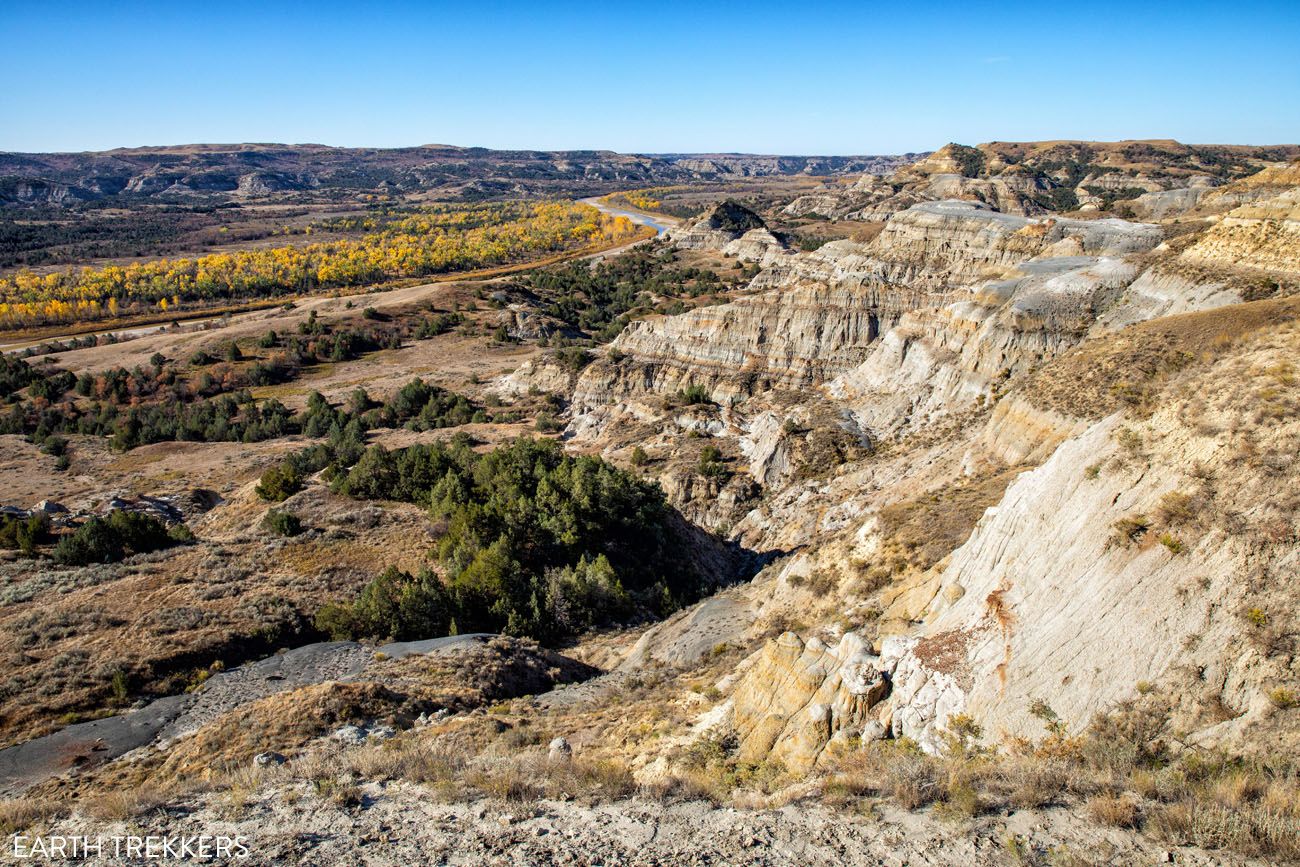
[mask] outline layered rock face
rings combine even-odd
[[[1227,274],[1186,272],[1178,268],[1177,260],[1147,269],[1133,282],[1118,303],[1100,315],[1094,328],[1095,332],[1111,331],[1159,317],[1210,309],[1238,303],[1243,300],[1240,292],[1229,286]]]
[[[1162,240],[1160,227],[1114,220],[1031,219],[997,212],[972,203],[955,201],[921,203],[891,217],[877,238],[868,245],[838,240],[758,275],[752,285],[756,288],[811,282],[866,288],[889,285],[911,290],[948,291],[967,282],[1002,274],[1015,265],[1036,257],[1079,255],[1118,255],[1149,250]],[[922,305],[906,304],[904,310]],[[924,301],[935,304],[933,296]]]
[[[979,401],[992,398],[998,386],[1052,358],[1079,341],[1100,311],[1111,305],[1136,274],[1136,267],[1118,258],[1065,257],[1023,264],[1016,278],[980,285],[969,298],[940,307],[911,311],[877,343],[863,364],[830,382],[829,393],[846,404],[861,427],[877,439],[892,437]]]
[[[994,408],[978,442],[972,452],[1007,466],[1031,465],[1043,462],[1067,439],[1083,432],[1088,426],[1088,421],[1036,405],[1019,394],[1011,394],[1000,400]]]
[[[821,192],[793,200],[785,211],[792,216],[818,215],[833,219],[882,220],[925,200],[958,199],[986,204],[1004,213],[1029,216],[1064,210],[1098,211],[1117,199],[1132,202],[1131,208],[1139,217],[1161,219],[1197,208],[1203,193],[1210,207],[1222,210],[1259,198],[1248,192],[1210,193],[1212,187],[1242,176],[1280,157],[1295,159],[1296,148],[1193,147],[1170,141],[1098,143],[1061,141],[1024,143],[998,142],[971,147],[950,144],[883,178],[867,174],[849,190]]]
[[[749,231],[722,247],[723,254],[734,257],[743,262],[755,263],[762,267],[770,267],[795,253],[785,241],[766,228],[749,230]]]
[[[1028,711],[1035,698],[1045,698],[1077,731],[1095,714],[1153,684],[1167,691],[1188,727],[1207,743],[1231,742],[1268,723],[1273,713],[1266,693],[1286,671],[1286,656],[1264,650],[1241,619],[1243,610],[1262,604],[1256,622],[1279,616],[1294,629],[1291,601],[1300,589],[1293,581],[1271,581],[1264,576],[1294,575],[1300,560],[1294,517],[1285,491],[1300,469],[1288,446],[1300,431],[1288,409],[1297,399],[1293,378],[1278,394],[1278,361],[1296,349],[1297,328],[1290,324],[1168,391],[1168,406],[1140,424],[1110,416],[1064,443],[1041,467],[1018,478],[953,557],[940,578],[922,634],[889,640],[883,656],[897,660],[893,682],[894,731],[936,749],[946,718],[956,710],[970,713],[999,735],[1034,735],[1039,726]],[[1274,394],[1273,420],[1261,422],[1258,393]]]
[[[1188,187],[1144,193],[1135,198],[1132,207],[1134,212],[1145,219],[1160,220],[1179,216],[1193,210],[1210,187]]]
[[[899,324],[911,310],[932,309],[970,293],[959,282],[982,275],[1020,275],[1011,285],[987,287],[994,309],[1009,304],[1005,320],[1023,329],[1061,328],[1059,320],[1082,317],[1097,299],[1093,296],[1128,275],[1121,266],[1100,267],[1095,259],[1066,261],[1078,273],[1051,281],[1040,276],[1066,266],[1030,266],[1019,272],[1012,266],[1038,255],[1106,254],[1112,256],[1151,248],[1159,241],[1159,227],[1113,220],[1033,220],[997,213],[964,202],[922,203],[891,219],[879,237],[869,244],[838,240],[807,254],[788,257],[757,275],[750,288],[763,290],[725,305],[698,309],[680,316],[642,320],[629,326],[615,343],[620,362],[600,361],[584,371],[573,394],[577,413],[587,413],[620,399],[649,394],[670,394],[691,384],[707,387],[716,401],[729,402],[768,388],[800,389],[828,381],[864,363],[873,342]],[[947,316],[968,318],[939,343],[955,345],[986,316],[972,309],[947,310]],[[692,227],[689,239],[703,234]],[[1014,304],[1001,295],[1017,295]]]
[[[743,206],[727,200],[717,205],[695,222],[670,232],[669,236],[680,249],[717,251],[745,262],[754,262],[765,267],[793,253],[785,241],[771,232],[759,216]]]
[[[865,347],[880,333],[881,315],[854,292],[844,288],[810,285],[783,292],[767,292],[745,297],[728,304],[701,308],[679,316],[641,320],[630,325],[613,345],[625,357],[616,363],[604,359],[590,366],[581,376],[574,394],[574,404],[582,410],[598,407],[614,398],[642,394],[671,394],[693,383],[707,387],[715,400],[727,402],[760,389],[805,387],[836,375],[863,361]]]
[[[1213,191],[1213,202],[1208,194],[1199,197],[1200,208],[1211,208],[1227,201],[1244,200],[1248,202],[1229,211],[1180,252],[1155,264],[1136,279],[1121,302],[1099,318],[1098,329],[1112,330],[1152,318],[1224,306],[1292,290],[1300,283],[1300,190],[1293,186],[1277,191],[1286,178],[1300,178],[1300,170],[1293,165],[1263,172],[1236,184]]]
[[[1300,605],[1300,532],[1295,525],[1300,407],[1293,357],[1300,357],[1299,333],[1287,299],[1243,304],[1242,276],[1264,275],[1278,295],[1300,274],[1294,191],[1285,189],[1187,231],[1119,220],[1031,219],[963,201],[923,202],[893,215],[871,243],[840,241],[775,262],[751,282],[752,294],[730,304],[634,325],[617,342],[623,359],[592,364],[576,386],[574,432],[582,442],[633,416],[650,432],[672,427],[736,445],[766,494],[728,532],[755,550],[792,551],[747,598],[743,628],[752,636],[773,618],[807,618],[806,627],[768,643],[746,661],[722,710],[746,761],[771,757],[797,770],[815,766],[829,744],[890,734],[941,751],[952,714],[972,714],[992,741],[1043,734],[1030,706],[1046,700],[1073,731],[1138,692],[1166,697],[1187,742],[1220,745],[1296,739],[1267,697],[1273,685],[1295,680],[1288,646]],[[793,445],[801,430],[841,424],[880,448],[873,456],[811,478],[793,473]],[[965,488],[989,491],[954,533],[938,521],[895,535],[887,515]],[[687,384],[704,385],[724,405],[687,420],[655,402]],[[786,578],[796,566],[804,572],[840,576],[813,595]],[[907,548],[950,531],[942,551],[908,560]]]
[[[734,201],[724,201],[711,209],[699,219],[683,227],[671,230],[668,235],[680,249],[708,249],[719,250],[751,230],[767,229],[761,217]]]
[[[919,154],[910,153],[899,155],[832,157],[814,156],[810,157],[725,154],[695,154],[663,157],[677,168],[702,177],[748,177],[801,174],[822,175],[869,173],[887,173],[916,159]]]
[[[95,197],[92,191],[38,179],[7,178],[0,182],[0,204],[38,204],[63,205],[87,200]]]
[[[846,204],[844,196],[840,191],[817,193],[800,196],[791,201],[783,210],[784,214],[797,217],[808,216],[818,216],[828,218],[837,218],[843,216],[849,211],[854,209],[851,205]]]
[[[886,598],[908,612],[902,628],[880,633],[875,649],[852,633],[837,639],[783,635],[753,655],[732,690],[723,720],[734,732],[745,760],[774,759],[800,771],[814,766],[829,744],[890,736],[911,738],[932,753],[946,749],[948,720],[960,712],[982,723],[989,741],[1042,736],[1042,722],[1030,709],[1042,699],[1076,732],[1122,700],[1156,691],[1173,707],[1173,725],[1186,743],[1243,750],[1259,744],[1300,746],[1299,735],[1270,697],[1272,688],[1293,678],[1287,636],[1295,635],[1300,607],[1300,529],[1295,520],[1300,465],[1291,446],[1300,441],[1300,395],[1289,359],[1300,349],[1300,327],[1293,321],[1274,328],[1256,327],[1241,347],[1166,384],[1159,410],[1147,418],[1074,418],[1020,402],[1022,411],[1052,416],[1059,424],[1041,467],[1020,475],[978,522],[970,538],[932,572],[892,588]],[[828,568],[850,556],[874,558],[877,521],[869,516],[847,550],[836,541],[829,512],[816,532],[827,557],[815,546],[782,571]],[[779,581],[766,592],[769,606],[790,592]]]
[[[1222,212],[1244,205],[1256,203],[1278,196],[1300,185],[1300,160],[1269,166],[1250,176],[1206,192],[1198,203],[1200,211],[1215,213]]]
[[[1124,188],[1124,175],[1109,175],[1100,180],[1113,179],[1100,187],[1117,191],[1137,187],[1148,190],[1129,201],[1130,209],[1141,219],[1165,220],[1187,215],[1219,214],[1244,205],[1260,203],[1293,189],[1300,180],[1300,163],[1286,163],[1267,167],[1255,174],[1227,184],[1217,178],[1201,175],[1189,177],[1160,179],[1142,178]],[[1078,190],[1080,201],[1099,202],[1098,198],[1085,191],[1085,187],[1094,186],[1085,180]]]
[[[1181,254],[1180,260],[1195,265],[1225,265],[1241,269],[1290,275],[1300,274],[1300,189],[1292,188],[1276,196],[1257,203],[1244,205],[1229,212],[1196,243]]]

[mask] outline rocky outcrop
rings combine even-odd
[[[1053,211],[1096,211],[1118,200],[1146,199],[1131,207],[1140,218],[1162,219],[1198,205],[1201,193],[1227,179],[1243,177],[1280,155],[1295,156],[1296,148],[1189,147],[1173,141],[1127,142],[995,142],[974,147],[950,144],[884,177],[867,175],[846,191],[827,190],[794,199],[785,212],[793,216],[818,215],[834,219],[883,220],[920,202],[955,198],[984,204],[1008,214],[1031,216]],[[1207,196],[1218,211],[1260,198],[1257,192],[1230,192]],[[1230,186],[1250,183],[1249,177]]]
[[[1028,711],[1035,699],[1044,699],[1077,731],[1094,715],[1141,690],[1163,689],[1180,713],[1185,730],[1203,730],[1202,738],[1220,742],[1235,739],[1272,718],[1266,692],[1287,668],[1286,656],[1252,639],[1240,612],[1256,604],[1261,624],[1300,591],[1292,581],[1260,583],[1265,575],[1294,574],[1300,555],[1291,515],[1279,522],[1273,498],[1300,470],[1294,456],[1276,451],[1295,434],[1295,418],[1261,428],[1253,421],[1258,403],[1246,382],[1205,399],[1208,386],[1264,374],[1295,345],[1296,329],[1288,326],[1278,334],[1260,335],[1241,356],[1222,360],[1165,392],[1171,398],[1160,411],[1142,423],[1111,416],[1067,441],[1038,469],[1021,475],[955,553],[937,584],[921,634],[888,640],[881,654],[894,669],[893,730],[937,750],[947,717],[958,710],[975,716],[995,738],[1037,735],[1041,727]],[[1245,440],[1273,457],[1240,463],[1238,447]],[[1219,509],[1241,509],[1233,519]]]
[[[1267,200],[1300,186],[1300,161],[1270,165],[1249,176],[1206,192],[1198,203],[1200,212],[1219,213],[1244,205],[1252,204]]]
[[[1162,220],[1178,216],[1193,210],[1205,192],[1207,188],[1180,188],[1176,189],[1145,193],[1132,200],[1132,208],[1135,214],[1145,219]]]
[[[1242,300],[1240,292],[1228,286],[1228,276],[1195,272],[1183,273],[1167,263],[1148,269],[1132,282],[1123,296],[1113,307],[1099,315],[1094,332],[1110,331],[1159,317],[1214,308],[1237,303]]]
[[[240,176],[235,192],[242,196],[262,196],[285,191],[305,189],[318,185],[319,181],[313,176],[297,176],[288,173],[272,172],[250,172]]]
[[[1179,255],[1180,262],[1202,266],[1224,266],[1245,270],[1293,275],[1300,274],[1300,188],[1293,187],[1272,198],[1239,207],[1231,211],[1193,245]]]
[[[830,219],[841,217],[852,209],[852,205],[846,202],[843,193],[838,191],[802,195],[795,198],[782,209],[782,213],[790,216],[799,217],[818,216]]]
[[[549,354],[526,361],[514,371],[498,378],[493,384],[493,390],[502,397],[513,399],[521,397],[530,393],[545,392],[560,394],[568,393],[573,387],[576,375],[572,368],[562,364]]]
[[[982,458],[988,458],[1007,466],[1036,465],[1044,461],[1066,440],[1085,431],[1090,422],[1054,410],[1037,406],[1018,394],[1011,394],[998,402],[982,432],[979,442],[968,456],[967,465]]]
[[[1114,220],[1036,220],[1003,214],[966,202],[924,203],[892,217],[876,241],[834,241],[813,252],[783,257],[750,282],[754,292],[730,303],[632,323],[617,340],[610,354],[584,369],[574,389],[572,436],[589,443],[615,427],[631,431],[664,415],[660,400],[691,387],[704,387],[712,400],[728,407],[775,390],[797,393],[830,382],[829,395],[854,414],[850,435],[890,436],[909,426],[992,397],[1000,382],[1074,344],[1135,273],[1122,254],[1149,249],[1159,241],[1159,227]],[[710,435],[737,436],[755,479],[768,485],[791,477],[790,440],[778,434],[787,416],[760,405],[740,412]],[[975,290],[959,281],[981,279]]]
[[[715,400],[730,402],[766,388],[800,389],[830,380],[865,362],[872,342],[898,325],[909,311],[939,307],[963,294],[956,281],[994,271],[1020,277],[1008,286],[991,286],[993,310],[1006,306],[1007,321],[1022,329],[1079,328],[1105,293],[1132,275],[1117,261],[1104,266],[1092,259],[1018,267],[1025,259],[1055,253],[1125,253],[1149,248],[1159,242],[1159,228],[1120,221],[1032,220],[1005,215],[965,203],[947,202],[919,205],[891,219],[878,239],[869,244],[835,241],[811,253],[789,257],[758,275],[750,286],[769,289],[721,306],[702,308],[680,316],[639,321],[628,328],[615,344],[624,361],[594,364],[580,379],[574,401],[580,412],[605,405],[623,395],[670,394],[692,384],[708,387]],[[970,333],[987,314],[970,307],[947,309],[947,315],[968,316],[967,324],[954,329],[951,339]],[[1072,266],[1073,275],[1051,276]],[[904,333],[893,336],[896,347]]]
[[[756,288],[812,282],[866,288],[891,285],[915,292],[923,290],[947,292],[966,283],[1006,273],[1021,262],[1037,257],[1081,255],[1116,256],[1152,249],[1163,239],[1160,227],[1117,220],[1032,219],[1004,214],[970,202],[946,201],[921,203],[891,217],[878,237],[868,244],[838,240],[761,273],[752,284]],[[944,299],[932,297],[927,300],[934,304]],[[906,304],[904,310],[920,305]]]
[[[766,230],[766,225],[760,216],[737,202],[728,200],[715,206],[694,222],[669,232],[669,237],[680,249],[720,250],[752,230]]]
[[[1240,207],[1202,234],[1136,222],[1016,216],[970,201],[924,201],[893,215],[872,242],[838,241],[775,261],[751,282],[750,293],[729,304],[636,323],[619,338],[616,355],[585,370],[574,393],[576,439],[601,441],[602,431],[641,425],[651,439],[668,427],[736,444],[750,476],[769,490],[729,532],[755,550],[802,550],[783,560],[764,605],[746,608],[755,628],[770,616],[812,613],[820,602],[781,577],[802,557],[814,568],[894,569],[887,510],[935,500],[944,490],[996,480],[934,555],[900,567],[868,603],[848,577],[825,594],[849,607],[871,604],[877,650],[785,635],[750,660],[725,709],[745,760],[774,759],[799,770],[813,767],[831,741],[892,733],[941,751],[951,714],[973,714],[992,740],[1043,732],[1028,708],[1041,697],[1076,730],[1139,688],[1165,690],[1187,727],[1208,743],[1229,740],[1268,721],[1267,685],[1286,677],[1284,660],[1270,658],[1242,636],[1239,613],[1263,584],[1255,577],[1295,567],[1297,535],[1273,508],[1296,465],[1282,428],[1262,429],[1259,403],[1251,386],[1221,387],[1250,371],[1275,370],[1281,347],[1213,370],[1203,367],[1225,344],[1186,317],[1168,328],[1198,336],[1186,352],[1140,322],[1180,313],[1221,309],[1244,323],[1237,274],[1263,271],[1283,282],[1297,272],[1294,199],[1287,193]],[[838,412],[848,431],[881,446],[876,458],[804,477],[797,472],[796,442],[804,427],[833,428]],[[1216,509],[1250,502],[1254,518],[1190,519],[1182,498],[1209,497],[1206,479],[1222,477],[1233,489]],[[1024,387],[1046,371],[1065,392],[1106,390],[1099,399],[1039,400]],[[720,406],[689,414],[661,399],[691,385],[703,386]],[[1099,355],[1100,387],[1080,352],[1119,335],[1133,335],[1122,351]],[[1275,548],[1264,551],[1243,527],[1269,526]],[[1105,415],[1130,404],[1144,407],[1130,419]],[[1247,446],[1224,432],[1251,429]],[[1162,191],[1213,189],[1206,181]],[[706,496],[677,487],[676,499]]]
[[[882,701],[890,691],[889,676],[878,656],[872,655],[863,639],[854,633],[845,633],[833,648],[813,636],[806,643],[791,631],[765,644],[752,665],[735,686],[731,699],[731,723],[739,742],[739,757],[746,761],[774,760],[799,773],[811,769],[832,739],[849,742],[883,735],[886,725],[876,718]]]
[[[544,341],[558,334],[567,337],[577,336],[576,330],[561,320],[537,311],[534,304],[510,303],[495,316],[495,323],[498,328],[505,328],[508,336],[513,340]],[[509,300],[503,293],[501,300]]]
[[[732,154],[686,154],[663,157],[676,168],[687,171],[698,177],[729,177],[734,178],[800,174],[825,175],[868,173],[884,174],[915,160],[920,154],[909,153],[900,155],[862,156],[779,156]]]
[[[573,397],[578,413],[599,407],[615,400],[647,394],[669,395],[694,384],[707,388],[713,400],[727,403],[765,388],[806,388],[860,364],[871,341],[880,333],[882,312],[871,305],[871,300],[846,287],[807,285],[783,291],[762,292],[722,305],[703,307],[678,316],[643,319],[629,325],[615,342],[619,361],[600,360],[583,371]]]
[[[1176,253],[1165,244],[1156,250],[1165,256],[1136,279],[1120,302],[1099,318],[1098,330],[1112,330],[1152,318],[1219,307],[1293,291],[1300,286],[1300,190],[1291,187],[1281,194],[1233,209]]]
[[[1132,265],[1118,258],[1065,257],[1025,263],[1014,278],[981,285],[965,299],[937,308],[926,308],[907,313],[873,348],[864,364],[830,382],[828,392],[851,409],[859,426],[876,439],[893,437],[945,415],[994,398],[997,390],[1014,377],[1049,360],[1082,339],[1095,317],[1115,300],[1137,273]]]
[[[92,191],[73,187],[65,184],[38,179],[21,178],[21,177],[0,178],[0,204],[13,204],[32,205],[43,204],[60,206],[93,199],[97,197]]]
[[[1003,176],[987,179],[970,178],[957,174],[939,174],[929,177],[923,189],[925,194],[935,199],[957,199],[987,204],[1001,212],[1026,216],[1045,213],[1047,209],[1041,204],[1042,196],[1052,187],[1041,178],[1028,173],[1009,173]]]
[[[769,267],[794,254],[786,241],[765,228],[750,230],[722,247],[723,254],[734,257],[743,262],[755,263],[760,267]]]

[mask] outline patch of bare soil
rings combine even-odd
[[[685,864],[781,865],[918,864],[966,867],[1023,863],[1106,864],[1147,864],[1168,861],[1186,865],[1261,864],[1184,848],[1170,851],[1130,830],[1101,828],[1066,810],[1022,810],[965,823],[884,807],[865,815],[846,814],[807,802],[766,810],[723,808],[701,801],[662,802],[638,797],[588,805],[560,799],[524,803],[486,800],[468,804],[442,804],[427,787],[396,783],[353,783],[328,786],[334,801],[314,796],[310,785],[259,788],[235,798],[194,797],[175,810],[151,812],[133,822],[141,833],[173,835],[220,831],[245,837],[253,864],[372,865],[446,864],[451,865],[518,865],[593,864],[657,867]],[[81,818],[58,823],[58,831],[100,833],[120,825]]]

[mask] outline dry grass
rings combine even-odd
[[[973,790],[973,782],[982,769],[976,762],[953,762],[925,754],[907,740],[875,742],[862,749],[837,757],[827,781],[827,786],[841,801],[853,796],[871,795],[889,798],[906,809],[916,809],[940,802],[969,799],[964,790]]]
[[[697,769],[688,769],[676,772],[644,788],[643,792],[648,797],[666,803],[698,801],[715,804],[725,804],[731,796],[731,791],[724,783],[721,775]]]
[[[1240,304],[1206,311],[1166,317],[1128,327],[1111,335],[1090,340],[1069,351],[1034,373],[1016,391],[1033,405],[1079,418],[1100,418],[1123,407],[1147,414],[1164,383],[1175,373],[1189,366],[1224,355],[1234,344],[1253,333],[1300,318],[1300,303],[1294,297]]]
[[[622,762],[585,755],[551,761],[539,742],[547,739],[541,727],[531,728],[527,737],[509,735],[518,728],[493,717],[477,717],[453,731],[402,736],[389,743],[293,761],[286,769],[291,777],[310,779],[316,795],[347,805],[359,799],[354,780],[406,780],[428,786],[437,798],[461,800],[485,799],[523,805],[542,799],[618,800],[634,794],[666,801],[700,800],[716,804],[767,807],[816,792],[823,801],[846,809],[870,812],[876,799],[888,799],[906,809],[933,809],[937,816],[961,822],[994,810],[1076,807],[1101,826],[1145,831],[1173,845],[1193,845],[1279,861],[1295,858],[1300,851],[1300,779],[1289,762],[1251,762],[1192,752],[1173,758],[1160,741],[1165,715],[1158,698],[1151,694],[1100,719],[1080,738],[1054,733],[1038,743],[1020,742],[1014,752],[999,755],[969,743],[942,756],[927,755],[907,740],[875,742],[859,749],[829,753],[820,788],[812,790],[777,765],[738,762],[734,744],[724,737],[705,738],[676,754],[671,774],[652,786],[638,786]]]
[[[165,800],[164,793],[153,787],[139,787],[117,789],[106,791],[80,802],[79,808],[82,813],[91,818],[107,822],[126,821],[158,808]]]
[[[310,773],[315,780],[345,778],[404,780],[430,786],[444,800],[470,800],[482,796],[500,802],[527,803],[546,798],[580,799],[590,801],[616,800],[631,795],[637,788],[628,767],[616,761],[576,757],[554,761],[537,749],[514,755],[493,755],[490,750],[469,759],[444,745],[413,739],[408,739],[385,747],[354,750],[321,766],[306,766],[300,772]]]
[[[456,779],[465,770],[466,758],[449,749],[412,738],[400,738],[376,748],[348,751],[343,762],[343,769],[368,780],[393,780],[402,779],[425,784],[440,785]]]
[[[1018,742],[1011,753],[993,754],[986,750],[951,748],[946,756],[926,755],[907,740],[877,742],[834,756],[826,771],[823,795],[827,802],[842,807],[860,806],[883,797],[908,810],[930,808],[945,818],[966,819],[990,810],[1080,807],[1093,822],[1108,827],[1143,830],[1168,843],[1226,850],[1238,855],[1285,861],[1300,858],[1300,769],[1289,756],[1271,760],[1234,758],[1191,750],[1174,757],[1162,737],[1167,713],[1153,694],[1098,718],[1084,735],[1073,738],[1057,732],[1037,743]]]
[[[739,762],[734,742],[724,736],[705,738],[673,754],[671,774],[654,785],[638,786],[621,758],[637,748],[636,736],[654,737],[649,708],[671,706],[688,678],[664,674],[613,707],[554,711],[460,715],[382,743],[350,748],[322,745],[278,768],[241,769],[212,777],[212,801],[226,819],[238,819],[266,786],[292,786],[296,797],[318,798],[348,810],[366,806],[365,782],[401,781],[422,786],[433,799],[526,805],[544,799],[610,802],[638,795],[670,802],[693,800],[745,808],[767,808],[809,797],[858,813],[871,813],[881,798],[958,823],[1007,809],[1065,808],[1081,811],[1100,826],[1143,831],[1173,845],[1195,845],[1275,861],[1293,859],[1300,850],[1300,776],[1289,761],[1247,761],[1189,751],[1174,756],[1164,744],[1166,710],[1153,692],[1097,720],[1085,734],[1074,738],[1057,728],[1040,742],[1018,741],[1011,752],[996,754],[969,739],[954,740],[946,756],[927,755],[906,739],[874,742],[858,749],[833,749],[813,777],[793,776],[777,764]],[[129,817],[158,804],[160,794],[123,792],[99,799],[99,815]],[[568,725],[580,720],[593,738],[574,757],[551,759],[544,745],[558,732],[577,741]],[[8,824],[35,821],[53,811],[49,806],[32,811],[10,803]]]
[[[1225,849],[1247,856],[1267,858],[1279,862],[1300,860],[1300,822],[1294,817],[1256,805],[1236,809],[1190,798],[1174,804],[1158,808],[1151,817],[1150,830],[1159,838],[1175,845],[1193,845],[1208,849]]]
[[[56,816],[65,811],[64,807],[53,800],[34,797],[0,800],[0,835],[8,835],[28,829],[40,822]]]
[[[1072,780],[1072,771],[1067,762],[1051,757],[1013,757],[999,763],[996,784],[1011,805],[1019,809],[1035,809],[1060,804],[1069,796]]]
[[[1100,824],[1112,827],[1132,828],[1137,825],[1139,814],[1137,804],[1128,797],[1102,794],[1089,799],[1087,803],[1087,813],[1092,820]]]
[[[1000,501],[1008,485],[1024,468],[1018,467],[993,474],[962,479],[947,488],[932,491],[916,499],[884,507],[879,514],[882,546],[870,563],[854,562],[858,574],[852,587],[854,594],[865,596],[885,586],[903,574],[928,569],[965,541],[986,509]]]
[[[290,754],[310,740],[344,724],[377,719],[398,720],[415,716],[419,711],[410,697],[374,683],[347,683],[329,682],[265,698],[223,715],[172,749],[155,776],[159,780],[179,779],[216,771],[226,771],[246,767],[256,754],[271,750]]]

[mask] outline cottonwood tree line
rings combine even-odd
[[[71,269],[40,275],[27,269],[0,280],[0,327],[17,328],[111,318],[125,313],[172,312],[182,307],[306,293],[500,265],[633,236],[638,228],[626,217],[610,217],[589,206],[570,203],[530,203],[512,202],[469,206],[434,206],[390,219],[375,216],[356,223],[338,221],[337,230],[361,229],[360,235],[306,245],[235,251],[194,258],[163,259],[124,266]]]

